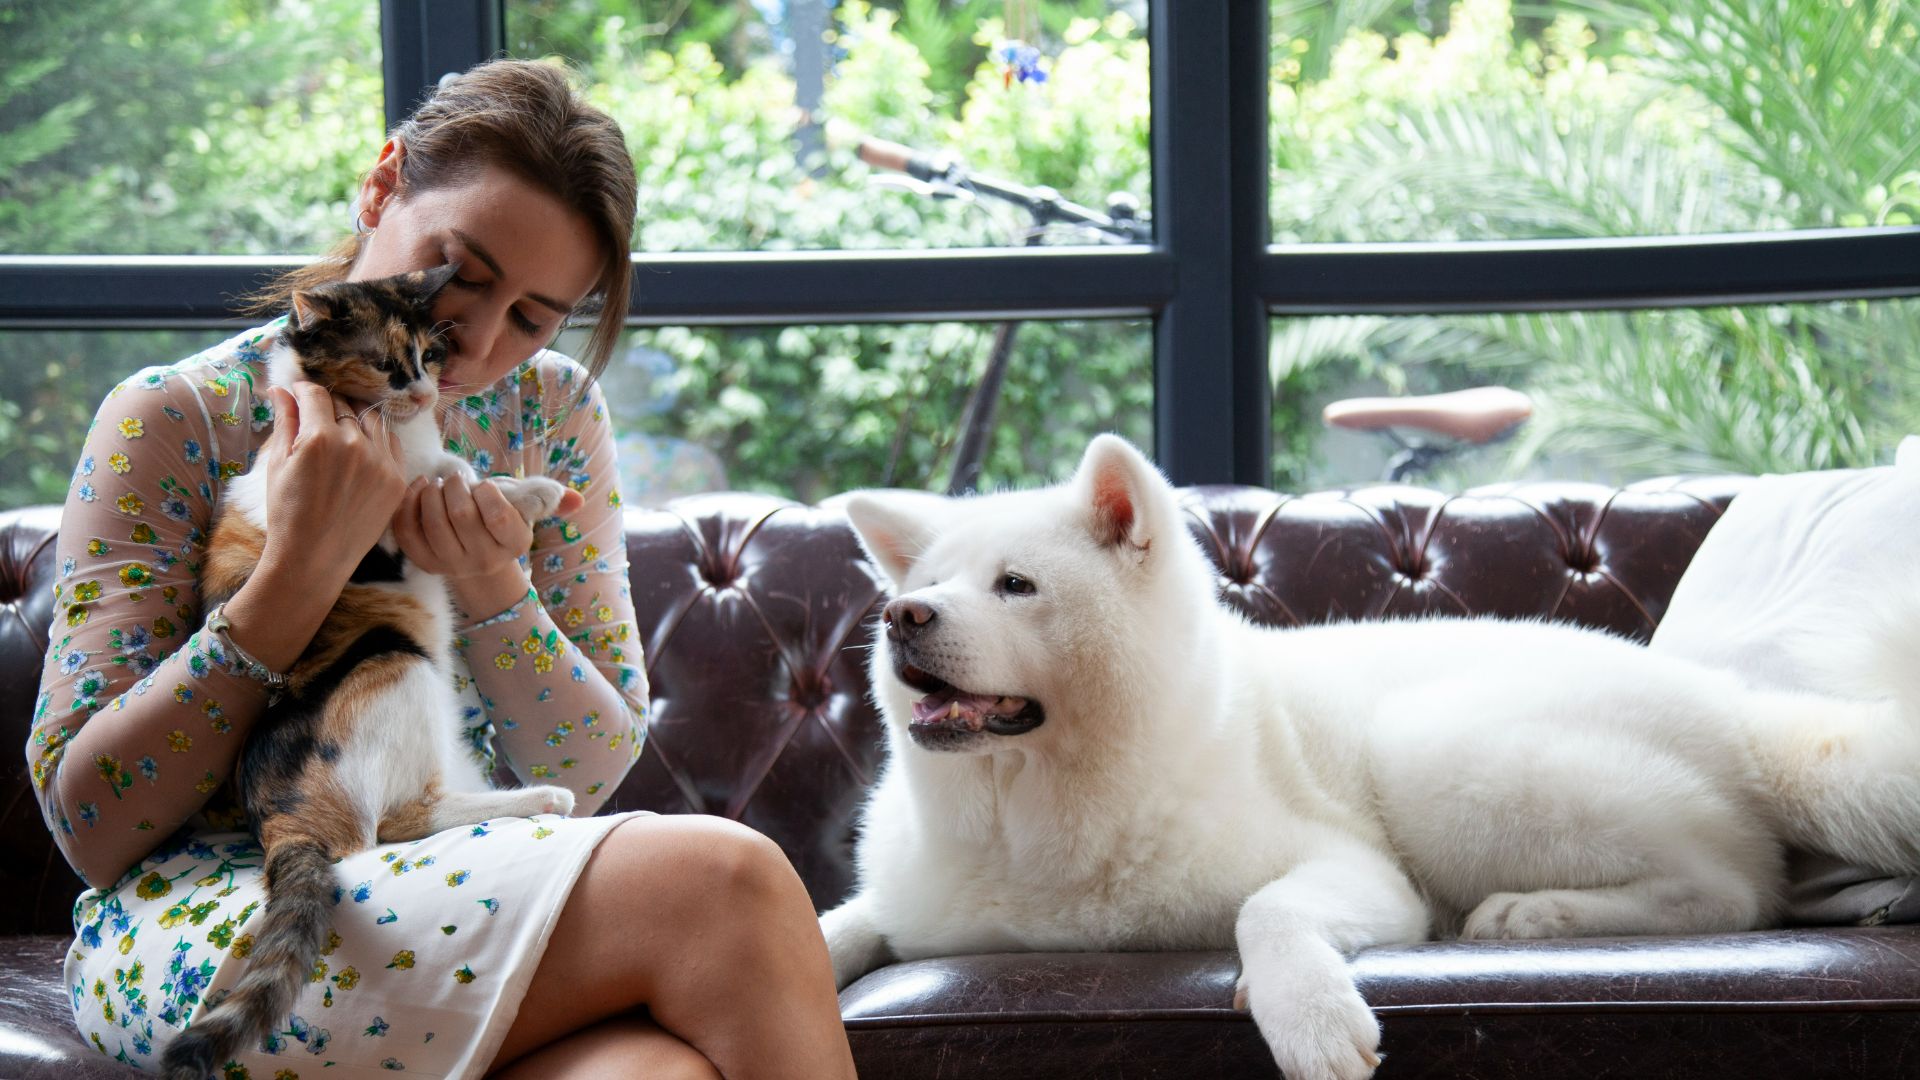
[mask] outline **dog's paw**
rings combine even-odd
[[[1380,1064],[1380,1028],[1376,1018],[1349,978],[1292,980],[1251,980],[1243,973],[1236,987],[1235,1006],[1249,1009],[1286,1080],[1368,1080]]]
[[[1463,939],[1538,939],[1570,936],[1576,932],[1578,912],[1564,898],[1551,892],[1529,893],[1494,893],[1472,911],[1465,922],[1461,934]]]
[[[884,937],[871,925],[866,900],[857,895],[840,906],[821,915],[820,927],[828,948],[837,989],[843,989],[868,972],[884,964],[888,958],[888,947]]]

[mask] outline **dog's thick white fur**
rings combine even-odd
[[[1752,692],[1729,675],[1667,658],[1599,632],[1543,623],[1440,619],[1279,630],[1259,628],[1215,603],[1215,572],[1190,535],[1167,480],[1123,439],[1095,438],[1073,479],[1060,487],[956,500],[862,492],[845,506],[863,545],[895,586],[871,665],[890,750],[857,841],[858,891],[821,920],[841,986],[890,959],[1015,950],[1239,949],[1243,1001],[1289,1080],[1368,1077],[1378,1063],[1379,1025],[1353,984],[1345,958],[1367,947],[1446,936],[1508,938],[1733,931],[1770,924],[1784,891],[1782,847],[1794,845],[1897,871],[1920,871],[1920,665],[1920,606],[1824,651],[1871,662],[1857,702]]]

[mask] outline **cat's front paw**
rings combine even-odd
[[[1368,1080],[1379,1066],[1380,1027],[1374,1014],[1348,978],[1289,981],[1251,980],[1244,972],[1236,986],[1235,1007],[1248,1008],[1286,1080]]]
[[[499,488],[509,503],[530,523],[537,522],[554,514],[569,490],[565,485],[546,477],[527,477],[523,478],[497,477],[492,480]]]
[[[575,805],[575,793],[566,788],[552,785],[545,785],[529,789],[530,793],[536,794],[540,799],[540,808],[533,813],[557,814],[563,816],[570,815]]]

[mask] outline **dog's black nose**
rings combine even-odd
[[[891,601],[883,610],[883,619],[889,638],[893,640],[905,640],[917,634],[935,619],[935,610],[927,603],[909,598],[901,598]]]

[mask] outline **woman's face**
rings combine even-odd
[[[586,219],[543,190],[502,169],[490,167],[461,184],[416,193],[384,187],[375,181],[398,170],[378,167],[362,193],[363,222],[374,229],[348,278],[364,281],[455,262],[460,270],[435,299],[434,318],[452,324],[448,334],[449,357],[440,381],[442,392],[468,392],[492,384],[553,340],[564,319],[595,285],[602,266],[598,241]],[[384,156],[381,166],[398,165]]]

